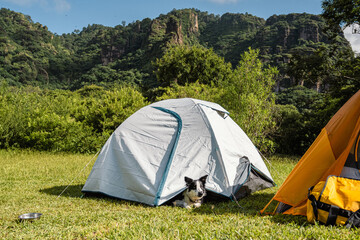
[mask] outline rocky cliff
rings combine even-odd
[[[152,62],[161,57],[169,46],[174,44],[187,45],[201,45],[208,48],[213,48],[216,53],[235,66],[240,59],[241,54],[250,47],[260,49],[261,53],[261,58],[265,61],[278,66],[288,63],[293,53],[298,51],[307,52],[315,51],[322,44],[330,44],[328,36],[324,31],[325,21],[319,16],[305,13],[301,14],[275,15],[266,20],[249,14],[226,13],[220,16],[193,9],[173,10],[154,19],[148,18],[131,23],[127,25],[123,24],[113,27],[107,27],[100,25],[90,25],[82,30],[59,36],[55,35],[48,31],[46,27],[38,23],[33,23],[31,17],[5,9],[0,10],[0,52],[4,54],[0,59],[2,65],[6,66],[2,71],[2,76],[8,76],[16,82],[21,81],[25,82],[19,74],[26,75],[29,79],[39,81],[71,82],[71,79],[80,79],[82,75],[94,72],[101,66],[107,66],[111,76],[113,71],[121,77],[124,71],[139,72],[153,78]],[[348,43],[343,36],[339,36],[337,44],[350,48]]]

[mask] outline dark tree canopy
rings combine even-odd
[[[322,16],[326,19],[329,24],[335,26],[341,25],[348,26],[354,23],[359,23],[360,15],[360,0],[324,0],[322,3],[323,12]]]

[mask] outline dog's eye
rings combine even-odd
[[[189,187],[190,190],[192,190],[196,189],[196,185],[195,184],[191,184]]]

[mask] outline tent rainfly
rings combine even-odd
[[[306,216],[307,210],[306,204],[308,191],[309,188],[315,185],[320,181],[325,181],[329,175],[341,176],[356,179],[360,179],[359,167],[360,155],[360,140],[359,136],[360,126],[360,90],[346,102],[331,119],[322,130],[316,139],[299,161],[272,199],[261,212],[263,213],[268,209],[271,202],[275,201],[278,204],[273,213],[281,213],[295,215],[302,215]]]
[[[218,198],[241,198],[252,192],[273,186],[273,180],[267,168],[257,150],[245,133],[229,116],[228,112],[218,104],[195,99],[184,98],[159,101],[142,108],[125,120],[112,134],[103,147],[82,190],[84,192],[100,193],[117,198],[139,202],[153,206],[158,206],[170,200],[185,189],[184,176],[195,179],[208,174],[206,185],[207,192]]]

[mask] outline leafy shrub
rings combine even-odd
[[[295,106],[289,104],[287,105],[276,105],[274,113],[278,128],[272,135],[273,138],[276,143],[276,150],[278,153],[291,154],[302,154],[308,146],[304,141],[304,130],[305,124],[301,114]]]
[[[156,75],[159,82],[166,86],[176,83],[180,85],[184,85],[188,83],[193,83],[197,81],[203,84],[213,84],[218,85],[228,78],[232,76],[231,64],[225,62],[223,58],[215,54],[213,50],[198,46],[173,46],[167,50],[167,52],[154,64],[156,69]]]
[[[273,113],[273,109],[275,105],[275,95],[274,97],[273,89],[278,72],[277,68],[267,67],[259,60],[259,50],[250,49],[241,55],[241,59],[233,73],[233,77],[228,79],[225,85],[224,83],[225,94],[220,103],[230,112],[232,117],[246,133],[249,137],[260,150],[264,152],[272,152],[274,149],[274,144],[269,136],[275,129],[275,123]]]
[[[336,110],[334,108],[333,100],[326,100],[324,94],[318,93],[314,90],[308,89],[302,86],[291,87],[277,94],[276,100],[277,106],[274,112],[278,128],[277,131],[272,134],[273,138],[277,144],[277,152],[288,154],[303,154],[309,147],[321,130],[326,124]]]
[[[119,125],[128,117],[138,109],[146,105],[146,103],[140,92],[131,87],[123,87],[118,89],[106,90],[100,87],[90,86],[75,92],[60,90],[42,90],[32,87],[20,88],[8,87],[3,84],[0,88],[0,148],[18,147],[21,148],[30,148],[39,150],[77,152],[94,152],[102,146],[106,140],[115,129]]]
[[[211,87],[209,85],[198,83],[200,82],[194,82],[196,83],[185,84],[185,86],[181,86],[177,84],[176,84],[171,87],[160,88],[160,89],[163,93],[162,95],[156,98],[156,101],[165,100],[165,99],[184,98],[192,98],[201,99],[206,101],[217,102],[223,97],[224,92],[223,88]]]
[[[158,73],[169,74],[169,79],[176,80],[178,84],[174,84],[170,87],[165,88],[161,88],[164,94],[156,99],[162,99],[184,97],[190,97],[219,103],[230,112],[231,116],[238,125],[244,130],[254,143],[257,146],[264,152],[271,152],[274,148],[274,144],[269,136],[275,130],[275,122],[273,118],[273,109],[275,105],[275,98],[272,90],[275,83],[275,79],[278,72],[276,68],[266,68],[259,59],[259,51],[251,49],[244,53],[236,69],[234,71],[212,52],[204,52],[202,56],[215,55],[211,58],[217,60],[213,62],[216,66],[204,64],[199,67],[196,61],[186,61],[192,58],[184,57],[189,53],[202,53],[201,49],[183,47],[169,51],[162,59],[157,61],[158,75],[159,81],[164,81],[164,76]],[[218,74],[221,74],[222,78],[214,78],[206,73],[213,71],[213,69],[218,69]],[[179,58],[181,60],[174,66],[174,61]],[[192,69],[190,71],[183,69]]]
[[[49,113],[47,114],[41,114],[37,116],[33,116],[28,119],[28,127],[25,135],[24,136],[24,145],[39,150],[65,151],[72,152],[93,152],[100,146],[102,138],[97,138],[92,132],[92,128],[80,122],[76,121],[69,116],[61,116],[55,113]]]
[[[77,120],[92,128],[95,133],[100,133],[107,138],[115,129],[118,126],[126,119],[137,110],[147,104],[141,93],[134,88],[130,87],[122,87],[111,91],[95,86],[88,86],[76,92],[81,96],[77,105],[77,106],[71,114]]]

